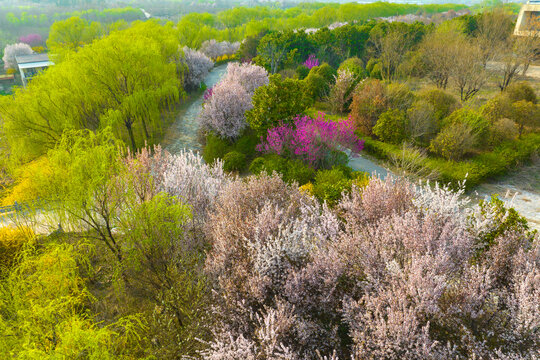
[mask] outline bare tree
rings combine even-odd
[[[446,27],[437,30],[427,35],[420,45],[420,51],[429,79],[439,88],[446,89],[455,61],[462,46],[466,41],[464,34],[456,29]]]
[[[451,72],[451,76],[460,94],[461,101],[466,101],[474,97],[486,82],[487,76],[483,61],[483,54],[480,48],[474,43],[470,41],[465,41],[461,46],[460,52],[456,54],[455,62]]]
[[[483,13],[478,20],[478,28],[476,32],[476,37],[479,49],[481,53],[481,63],[485,69],[488,63],[496,58],[498,53],[505,45],[513,30],[513,16],[503,9],[499,8],[492,11]]]
[[[392,81],[395,77],[397,70],[410,46],[411,42],[410,36],[398,28],[389,27],[385,33],[382,29],[370,35],[370,40],[375,54],[378,54],[381,66],[381,72],[384,80]]]

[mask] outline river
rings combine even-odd
[[[501,199],[513,207],[522,215],[527,218],[533,228],[540,229],[540,161],[536,160],[532,165],[523,167],[508,175],[495,180],[489,181],[475,188],[467,194],[476,199],[487,199],[493,194],[498,194]],[[198,139],[198,117],[202,109],[203,94],[194,100],[178,113],[175,121],[166,132],[162,144],[163,148],[172,153],[177,153],[182,149],[191,149],[198,152],[202,149]],[[367,156],[350,157],[349,165],[355,170],[378,174],[384,178],[391,172]],[[205,79],[206,86],[211,87],[218,83],[225,73],[227,65],[223,64],[214,68]]]

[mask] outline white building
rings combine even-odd
[[[42,71],[46,68],[54,64],[54,63],[49,60],[48,54],[31,54],[29,55],[24,55],[16,56],[16,60],[21,75],[22,83],[25,88],[28,82],[30,79]]]

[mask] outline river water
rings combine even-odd
[[[536,160],[532,165],[520,168],[508,176],[487,182],[470,191],[468,195],[476,199],[487,199],[493,194],[497,194],[506,203],[514,208],[522,215],[527,218],[532,227],[540,230],[540,161]],[[161,145],[168,151],[174,154],[183,149],[190,149],[198,152],[202,149],[198,139],[198,117],[202,109],[203,94],[193,101],[178,113],[175,121],[167,130]],[[367,172],[371,174],[375,173],[384,178],[391,172],[366,156],[350,157],[349,166],[355,170]],[[223,64],[214,68],[208,75],[205,80],[207,87],[211,87],[218,83],[225,74],[227,65]]]

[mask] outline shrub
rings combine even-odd
[[[300,64],[296,69],[296,74],[298,79],[301,80],[305,79],[308,75],[310,71],[310,69],[303,64]]]
[[[290,183],[295,182],[301,186],[309,182],[313,179],[315,174],[315,171],[311,166],[304,164],[301,160],[296,159],[287,161],[287,169],[284,175],[284,180]]]
[[[423,146],[428,146],[430,142],[437,133],[439,128],[435,114],[435,107],[425,100],[418,100],[407,111],[408,125],[407,132],[414,143]]]
[[[518,126],[515,122],[509,119],[505,118],[501,118],[494,123],[491,130],[491,134],[490,143],[495,146],[499,144],[504,141],[516,139],[519,134]]]
[[[535,104],[537,103],[537,96],[535,90],[526,82],[520,82],[518,83],[513,83],[507,87],[504,94],[509,98],[511,102],[515,102],[523,100],[526,101],[531,102]]]
[[[0,279],[4,273],[8,271],[15,262],[26,244],[30,243],[33,236],[33,231],[28,228],[13,228],[6,226],[0,227]]]
[[[379,60],[374,58],[370,58],[366,65],[366,70],[371,78],[381,80],[382,78],[382,71],[381,66]]]
[[[524,100],[520,100],[513,103],[512,106],[512,114],[511,119],[515,121],[519,128],[519,136],[521,136],[525,127],[529,127],[534,130],[538,129],[540,126],[540,106],[533,103],[529,101]]]
[[[306,94],[313,102],[321,99],[328,95],[329,89],[328,83],[326,81],[323,76],[313,72],[310,72],[307,77],[302,81],[304,81]]]
[[[254,156],[256,152],[256,147],[260,140],[260,138],[255,135],[250,131],[247,131],[244,135],[240,137],[234,145],[235,150],[243,154],[248,158],[250,158]]]
[[[397,109],[393,109],[381,114],[376,124],[373,128],[373,133],[383,141],[395,144],[398,144],[404,141],[407,137],[407,119],[405,113],[402,111]]]
[[[238,171],[244,168],[245,167],[246,155],[237,151],[231,151],[226,154],[223,158],[223,169],[228,172],[234,171]]]
[[[445,126],[449,124],[455,124],[459,123],[468,125],[472,132],[476,140],[473,146],[484,144],[486,143],[489,137],[490,127],[490,123],[483,116],[472,110],[467,108],[463,108],[453,112],[450,116],[443,120]]]
[[[324,63],[320,65],[315,67],[313,67],[310,71],[310,73],[313,73],[322,76],[328,85],[329,86],[333,83],[337,74],[336,70],[333,68],[327,63]]]
[[[327,202],[330,206],[334,206],[341,198],[343,193],[350,191],[352,183],[350,179],[343,173],[343,171],[337,168],[334,168],[329,170],[321,170],[316,173],[313,188],[313,195],[322,202]]]
[[[459,122],[457,123],[452,123],[444,128],[430,144],[430,150],[435,153],[447,159],[458,160],[473,149],[474,145],[477,141],[472,129],[468,124]]]
[[[317,169],[322,168],[329,168],[337,163],[341,158],[340,152],[335,150],[342,147],[350,149],[352,154],[356,154],[363,149],[363,141],[359,139],[354,133],[354,124],[349,120],[344,120],[337,122],[330,121],[325,119],[325,114],[319,112],[319,116],[315,119],[308,117],[310,116],[297,117],[293,125],[283,125],[275,128],[269,129],[267,134],[262,143],[258,145],[257,149],[264,153],[273,153],[287,157],[299,159]]]
[[[510,118],[512,115],[512,104],[510,100],[507,96],[501,96],[499,95],[489,100],[482,106],[480,111],[483,116],[492,123],[494,123],[498,120],[505,118]]]
[[[382,83],[378,80],[370,79],[366,79],[359,84],[353,95],[353,100],[350,108],[351,112],[350,114],[353,120],[361,132],[367,135],[372,134],[372,129],[380,115],[387,110],[388,102],[386,90]]]
[[[225,155],[225,154],[229,152],[231,147],[229,143],[225,140],[224,140],[217,136],[212,133],[208,133],[206,137],[206,143],[203,149],[202,154],[204,161],[208,164],[212,164],[218,159],[222,159]]]
[[[429,103],[434,107],[435,111],[435,115],[439,121],[448,116],[454,111],[459,108],[459,104],[456,98],[450,94],[442,90],[438,89],[432,89],[430,90],[425,90],[420,92],[419,97]]]
[[[366,77],[366,70],[364,70],[363,62],[357,57],[353,57],[348,59],[347,59],[341,63],[338,69],[338,71],[343,70],[347,70],[354,74],[354,76],[358,81]]]
[[[403,111],[407,111],[412,105],[415,99],[415,95],[409,88],[406,84],[393,83],[388,85],[386,90],[387,92],[388,103],[388,107],[396,109]]]

